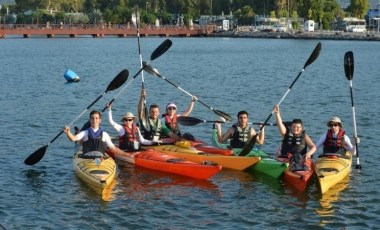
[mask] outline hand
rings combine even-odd
[[[110,110],[108,111],[112,110],[112,104],[108,103],[106,105],[107,110]]]
[[[146,90],[144,89],[142,89],[141,93],[141,97],[145,98],[146,96]]]
[[[217,120],[217,121],[221,121],[216,123],[225,123],[226,121],[226,119],[224,117],[220,116],[219,116]]]
[[[278,105],[275,105],[273,109],[274,114],[275,113],[279,113],[280,111],[280,109]]]
[[[158,141],[153,141],[154,144],[159,145],[163,143],[161,140],[156,140]]]
[[[357,144],[361,143],[360,142],[360,138],[358,137],[354,137],[356,145]]]
[[[199,99],[197,97],[193,95],[191,99],[192,102],[194,102]]]
[[[63,130],[66,134],[67,133],[70,131],[70,127],[68,126],[64,126]]]

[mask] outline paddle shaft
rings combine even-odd
[[[355,139],[355,141],[357,137],[358,137],[357,133],[356,120],[355,111],[353,95],[352,80],[350,80],[350,89],[351,101],[352,107],[353,119],[353,123]],[[358,168],[362,167],[360,165],[359,153],[358,144],[355,142],[355,145],[357,157],[357,163],[356,167]]]

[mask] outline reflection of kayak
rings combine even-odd
[[[77,176],[85,182],[92,187],[96,189],[104,189],[111,186],[112,181],[116,178],[117,167],[115,162],[109,155],[94,151],[83,154],[81,148],[73,155],[73,164],[74,170]]]
[[[320,157],[317,160],[315,164],[315,171],[319,185],[321,193],[323,194],[336,184],[343,180],[349,173],[351,169],[352,159],[351,153],[348,150],[344,156],[336,155],[333,154],[328,156]]]
[[[332,204],[333,203],[338,201],[339,199],[340,192],[347,188],[348,184],[349,184],[350,178],[346,177],[344,178],[334,186],[323,194],[322,195],[321,200],[320,198],[321,209],[316,211],[321,215],[324,215],[333,213],[334,211]]]
[[[153,149],[148,149],[148,150],[130,153],[126,152],[122,154],[115,153],[115,158],[119,160],[128,162],[136,165],[154,170],[186,176],[198,179],[207,179],[219,172],[223,167],[219,165],[214,165],[202,164],[196,163],[189,161],[170,155],[162,153]]]
[[[254,148],[247,156],[261,157],[261,160],[257,163],[250,167],[246,169],[246,171],[252,173],[256,174],[257,173],[261,173],[267,175],[271,177],[276,178],[280,177],[288,166],[288,163],[280,162],[274,159],[270,158],[268,154],[262,150],[258,149],[259,148]],[[215,128],[212,131],[212,140],[214,145],[221,148],[227,148],[229,144],[220,143],[217,138],[217,132]],[[232,148],[232,150],[235,155],[239,155],[239,153],[243,150],[240,148]]]
[[[260,157],[248,157],[228,156],[217,154],[206,153],[192,148],[186,148],[175,145],[160,145],[158,146],[150,146],[145,148],[152,148],[161,152],[163,152],[176,157],[182,158],[186,160],[198,163],[207,162],[214,162],[224,167],[222,168],[228,168],[238,170],[243,170],[256,163],[260,160]]]
[[[300,191],[302,192],[305,191],[305,190],[311,179],[313,174],[313,163],[311,159],[309,159],[305,161],[303,169],[294,169],[296,168],[294,164],[290,164],[288,168],[285,170],[284,177],[284,182],[288,184]]]

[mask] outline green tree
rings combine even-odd
[[[368,0],[351,0],[351,3],[349,7],[348,6],[348,11],[351,12],[351,16],[360,18],[364,18],[368,10],[369,6]]]

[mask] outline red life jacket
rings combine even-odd
[[[177,120],[177,114],[174,114],[173,118],[171,118],[166,112],[165,117],[165,125],[174,133],[178,135],[180,135],[180,132]]]
[[[340,130],[338,133],[336,138],[333,137],[333,133],[332,130],[328,130],[324,144],[323,153],[336,153],[340,150],[345,150],[344,145],[344,138],[345,132],[344,130]]]
[[[119,136],[119,147],[122,149],[129,150],[133,146],[133,142],[137,142],[139,141],[138,130],[136,125],[134,124],[132,124],[132,128],[130,128],[126,125],[123,125],[124,131],[125,129],[125,133],[123,136]]]

